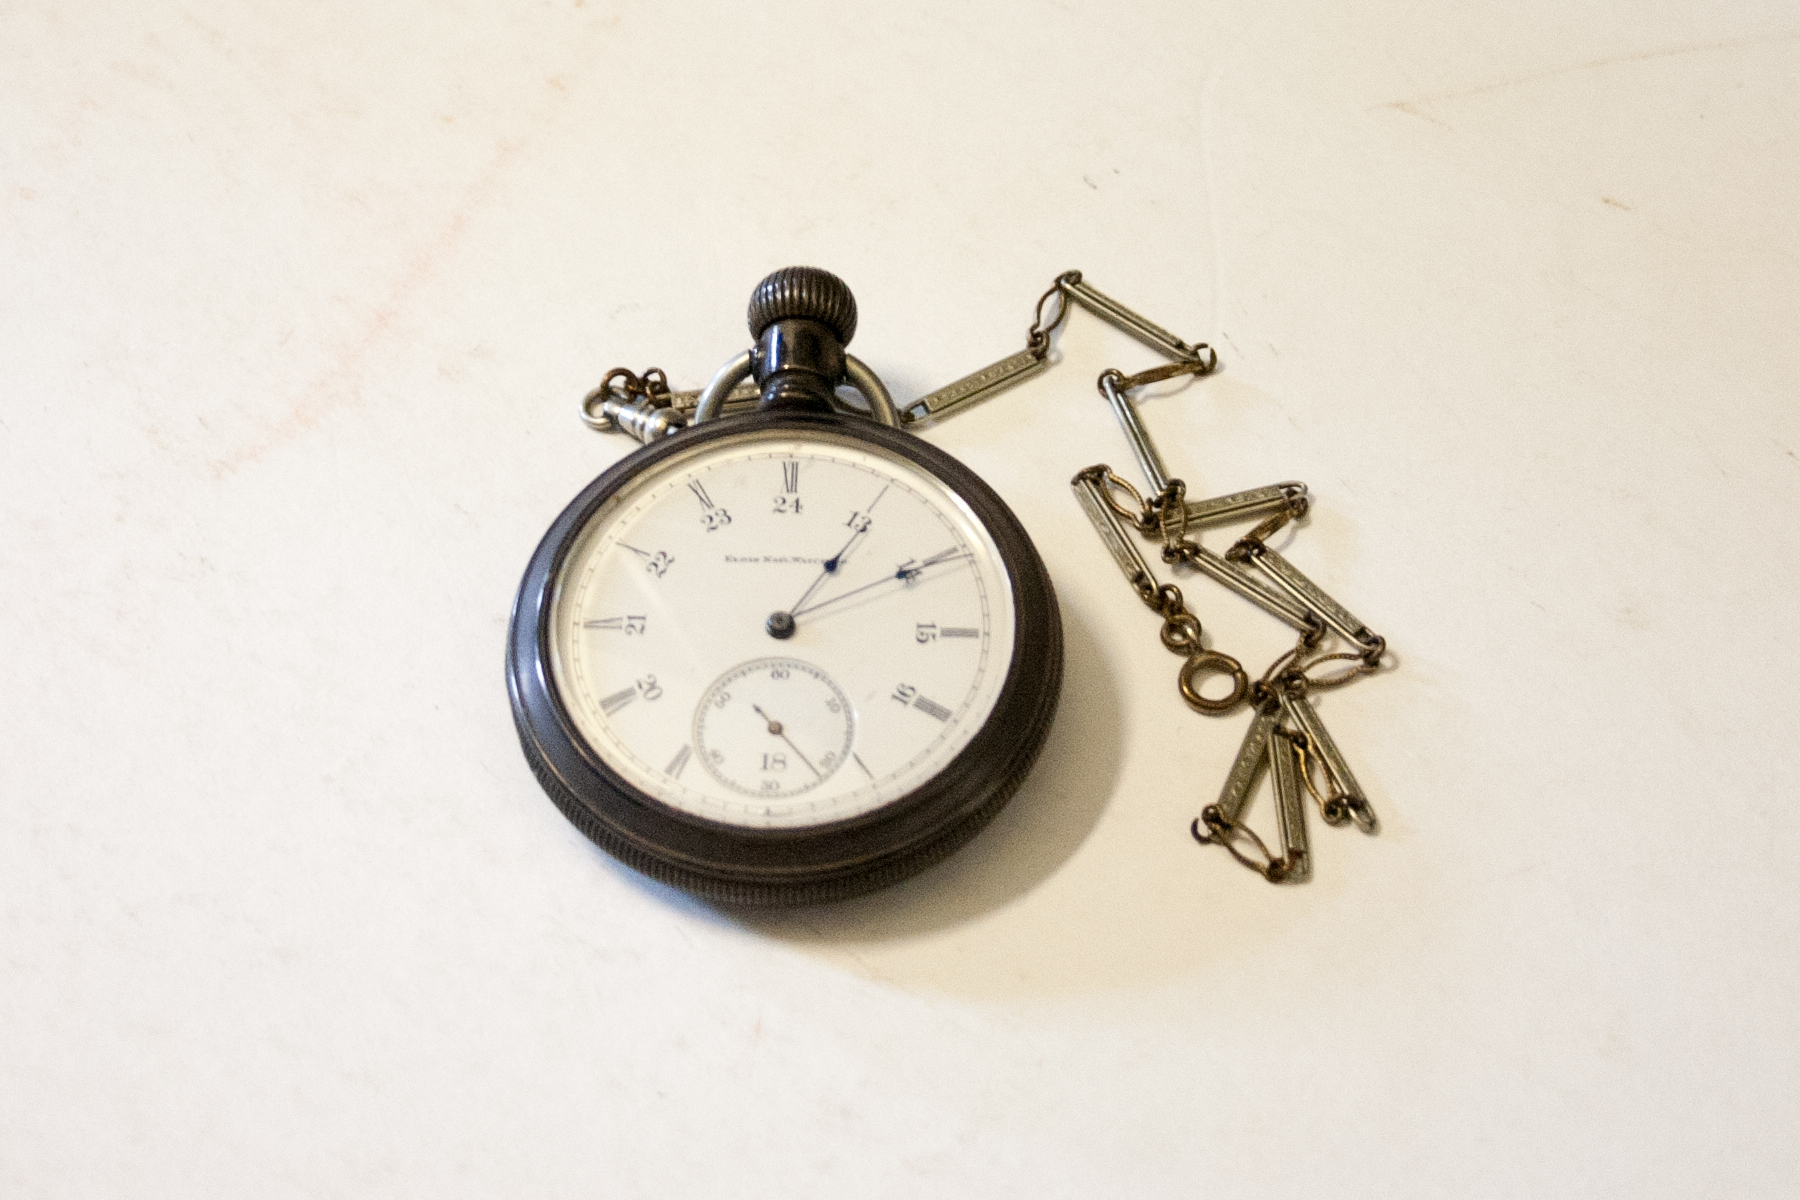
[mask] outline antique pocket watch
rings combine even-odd
[[[880,380],[844,351],[856,325],[854,297],[831,273],[792,267],[765,278],[749,304],[754,348],[729,362],[701,396],[693,424],[628,456],[594,480],[555,520],[530,562],[512,612],[507,664],[508,693],[527,761],[552,800],[585,835],[633,868],[711,899],[738,904],[797,904],[841,898],[896,882],[947,855],[974,835],[1018,788],[1043,745],[1058,699],[1062,669],[1061,625],[1052,585],[1024,529],[995,493],[957,460],[901,429]],[[755,411],[721,416],[727,395],[748,376],[761,394]],[[871,415],[843,411],[834,393],[845,383],[862,393]]]

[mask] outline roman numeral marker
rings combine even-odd
[[[637,690],[635,686],[629,686],[604,698],[599,702],[603,712],[608,716],[612,715],[630,703],[637,695]]]
[[[947,721],[952,714],[951,710],[921,695],[914,699],[912,707],[940,721]]]
[[[628,615],[582,621],[582,627],[591,630],[623,631],[630,636],[644,632],[646,625],[646,617],[642,615]]]
[[[678,779],[682,771],[687,764],[691,755],[691,746],[684,744],[676,754],[665,770],[666,775]]]
[[[872,780],[874,776],[857,754],[853,752],[852,757],[860,769]]]
[[[690,481],[688,487],[705,509],[710,510],[715,507],[704,487],[699,481]]]
[[[798,486],[800,464],[796,461],[788,461],[782,463],[783,475],[783,489],[785,493],[792,494],[797,492]]]
[[[979,629],[964,627],[941,627],[939,631],[940,638],[977,638],[981,635]]]

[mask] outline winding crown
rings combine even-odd
[[[752,339],[759,339],[771,323],[790,318],[806,318],[820,322],[830,328],[844,345],[850,342],[857,324],[856,302],[848,286],[833,273],[814,267],[787,267],[770,274],[757,285],[749,304],[748,321]]]

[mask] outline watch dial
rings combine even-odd
[[[953,491],[918,465],[848,436],[748,431],[660,462],[603,503],[578,534],[558,574],[550,609],[550,665],[555,689],[579,734],[610,767],[641,792],[686,813],[742,827],[801,828],[862,816],[906,795],[946,767],[990,717],[1005,681],[1016,633],[1009,578],[991,535]]]

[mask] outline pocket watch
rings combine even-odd
[[[595,479],[558,517],[531,558],[513,608],[507,652],[508,693],[526,759],[550,798],[583,833],[630,867],[714,901],[754,905],[801,904],[846,897],[897,882],[948,855],[979,831],[1019,787],[1043,745],[1059,696],[1064,650],[1052,583],[1024,529],[994,491],[954,458],[901,428],[879,379],[844,351],[856,328],[856,302],[840,279],[816,268],[786,268],[758,284],[748,311],[753,348],[726,364],[701,396],[693,423],[631,454]],[[748,377],[761,395],[755,410],[724,416],[725,398]],[[846,384],[862,394],[869,413],[848,411],[835,392]]]

